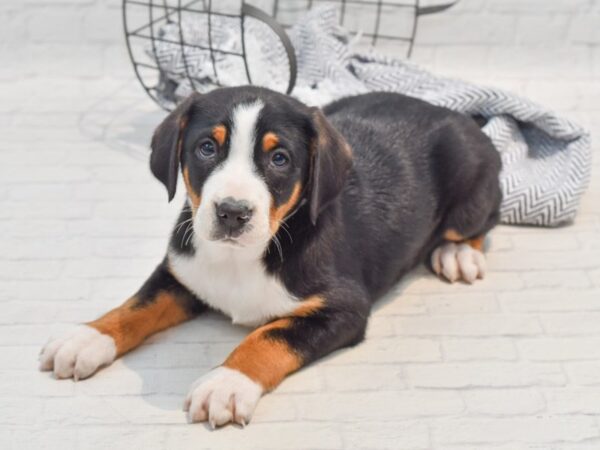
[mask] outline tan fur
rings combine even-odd
[[[459,232],[454,229],[448,229],[444,234],[444,239],[453,242],[460,242],[466,239],[465,238],[465,237],[459,233]]]
[[[270,330],[289,327],[291,319],[279,319],[255,330],[235,349],[223,364],[226,367],[240,371],[259,384],[266,390],[270,390],[277,386],[287,375],[299,369],[302,364],[301,358],[282,341],[270,338],[265,334]]]
[[[279,139],[277,135],[275,133],[271,132],[266,132],[268,133],[265,133],[262,139],[262,149],[264,152],[268,152],[276,148],[279,143]]]
[[[278,207],[271,206],[270,213],[270,225],[271,233],[274,234],[276,233],[282,221],[286,216],[294,207],[299,201],[302,189],[302,185],[298,181],[294,186],[293,190],[288,200],[283,204]]]
[[[325,301],[319,296],[312,296],[301,302],[300,306],[289,317],[276,320],[257,329],[247,336],[244,340],[230,355],[223,364],[226,367],[240,371],[256,382],[262,385],[265,390],[270,390],[276,387],[286,376],[300,368],[303,363],[302,358],[284,342],[267,336],[267,332],[276,329],[284,329],[290,326],[294,317],[307,317],[323,307]]]
[[[298,317],[304,317],[309,316],[324,306],[324,301],[322,297],[318,296],[311,296],[301,302],[300,306],[295,310],[292,315]]]
[[[212,130],[212,135],[215,140],[220,146],[224,146],[227,136],[227,130],[225,126],[223,125],[216,125]]]
[[[194,190],[189,179],[189,171],[187,167],[183,171],[183,177],[187,192],[191,201],[194,215],[200,204],[201,200],[201,196]]]
[[[476,250],[483,251],[483,244],[485,236],[479,236],[471,239],[467,239],[462,235],[454,229],[448,229],[444,234],[444,239],[448,241],[460,243],[466,243]]]
[[[110,311],[100,318],[87,324],[102,333],[110,336],[114,339],[117,350],[117,357],[136,347],[146,338],[155,333],[187,320],[189,316],[179,304],[171,293],[162,290],[154,300],[143,306],[136,306],[139,300],[133,297],[120,306]]]
[[[467,241],[468,244],[473,248],[480,251],[483,251],[483,246],[485,238],[485,236],[481,236],[474,238]]]

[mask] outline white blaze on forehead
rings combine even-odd
[[[264,104],[258,100],[250,103],[239,104],[234,107],[231,114],[231,132],[229,142],[229,151],[223,163],[214,170],[205,181],[202,191],[203,200],[198,211],[195,228],[196,234],[210,240],[218,226],[215,220],[215,206],[228,197],[248,203],[253,212],[247,229],[238,239],[239,245],[265,245],[270,238],[269,217],[269,210],[271,202],[271,195],[264,179],[258,172],[254,159],[254,151],[257,137],[256,133],[257,123]]]
[[[263,189],[264,185],[256,170],[253,158],[256,136],[256,128],[260,112],[264,106],[261,101],[237,105],[233,110],[231,116],[232,127],[230,141],[229,152],[224,163],[214,174],[214,189],[215,201],[219,201],[227,197],[232,197],[238,200],[246,200],[250,202],[259,202],[260,193]]]
[[[250,104],[242,104],[235,107],[232,114],[232,128],[229,153],[227,163],[241,163],[245,162],[250,163],[252,168],[253,152],[255,145],[257,123],[261,111],[264,106],[262,102],[257,101]]]

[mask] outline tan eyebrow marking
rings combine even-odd
[[[264,152],[267,152],[272,150],[277,146],[279,142],[279,138],[278,137],[275,133],[271,132],[266,132],[268,133],[265,133],[262,139],[262,148]]]
[[[212,135],[215,140],[220,146],[224,145],[225,142],[227,137],[227,130],[225,126],[223,125],[216,125],[212,130]]]

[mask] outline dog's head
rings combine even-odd
[[[194,94],[180,104],[156,130],[152,139],[151,171],[167,188],[170,201],[175,194],[178,174],[181,170],[193,214],[194,232],[199,239],[243,247],[266,246],[284,220],[306,201],[312,223],[316,224],[319,215],[341,191],[352,163],[351,151],[347,143],[317,108],[310,108],[289,97],[266,89],[253,87],[221,88],[206,94]]]

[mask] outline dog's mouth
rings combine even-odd
[[[237,247],[243,247],[250,243],[253,226],[249,224],[240,229],[237,229],[229,227],[224,227],[214,228],[210,239],[211,241]]]
[[[261,232],[254,224],[248,224],[242,229],[230,229],[223,227],[214,227],[207,233],[201,233],[206,230],[199,230],[200,236],[206,241],[218,246],[229,249],[254,249],[263,248],[268,242],[270,238],[265,231]]]
[[[213,236],[210,240],[211,242],[219,244],[225,246],[238,248],[243,247],[243,245],[238,238],[230,235],[221,235],[219,236]]]

